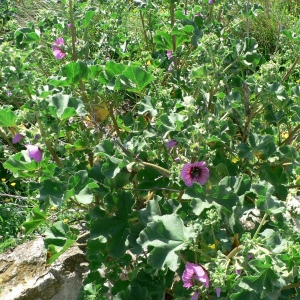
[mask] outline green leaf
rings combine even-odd
[[[94,151],[95,155],[101,154],[109,157],[114,155],[115,151],[115,144],[109,140],[103,140],[96,146]]]
[[[17,48],[22,49],[23,49],[29,44],[34,42],[38,42],[40,40],[39,33],[33,29],[31,28],[20,28],[16,30],[15,34],[16,44]]]
[[[68,195],[69,196],[65,197],[65,200],[73,196],[74,196],[77,201],[84,204],[90,204],[93,200],[93,194],[92,190],[93,188],[97,188],[98,186],[94,180],[89,178],[86,170],[80,170],[72,176],[69,180],[69,184],[68,189],[69,187]]]
[[[157,111],[155,107],[156,107],[156,101],[155,99],[150,97],[151,96],[147,96],[141,100],[140,103],[139,110],[139,114],[144,114],[148,112],[149,112],[152,117],[156,116],[158,112]]]
[[[77,115],[81,116],[85,114],[86,114],[86,112],[83,104],[82,101],[68,95],[59,94],[55,94],[47,99],[48,102],[50,107],[50,112],[55,116],[62,120],[70,118],[71,116],[75,116]]]
[[[132,212],[132,208],[135,202],[132,196],[129,193],[121,192],[117,194],[115,198],[117,201],[116,205],[118,209],[115,214],[115,216],[108,216],[100,217],[96,218],[91,221],[91,238],[101,238],[104,244],[106,242],[106,248],[110,255],[115,258],[119,258],[123,256],[128,247],[128,243],[127,239],[130,232],[129,219]]]
[[[96,11],[94,10],[89,9],[86,13],[83,21],[83,28],[85,28],[89,26],[90,22],[94,15],[95,15]]]
[[[105,69],[104,71],[100,73],[99,79],[100,83],[107,84],[108,84],[108,87],[114,88],[112,87],[116,84],[115,83],[116,76],[122,74],[122,72],[126,70],[126,66],[122,64],[110,61],[106,64]]]
[[[32,231],[36,228],[46,220],[46,214],[40,211],[39,206],[35,206],[31,211],[31,214],[34,216],[31,216],[29,220],[25,221],[22,225],[25,229],[25,232],[28,233]]]
[[[126,90],[134,92],[140,92],[148,85],[153,81],[155,77],[140,67],[134,66],[129,66],[121,75],[117,77],[116,82],[114,88],[114,90],[126,89]]]
[[[0,126],[5,127],[12,127],[16,126],[15,122],[17,117],[17,115],[15,115],[15,113],[8,108],[4,108],[6,109],[0,109]]]
[[[66,224],[61,221],[57,222],[55,225],[50,228],[46,230],[45,234],[46,236],[44,240],[45,244],[48,249],[48,254],[50,257],[47,261],[47,265],[52,263],[62,254],[69,248],[73,245],[77,238],[77,231],[72,228],[71,228]]]
[[[173,271],[177,270],[181,261],[175,252],[186,249],[186,243],[189,239],[193,239],[197,235],[192,228],[184,226],[183,222],[178,215],[165,215],[163,216],[157,216],[153,222],[149,223],[145,229],[141,232],[138,240],[136,242],[144,248],[150,246],[154,247],[151,251],[148,259],[148,263],[157,269],[161,269],[167,266]]]
[[[125,163],[122,160],[115,157],[107,157],[106,161],[102,166],[101,171],[103,174],[105,176],[109,178],[113,178],[120,172],[123,167],[125,167]]]
[[[117,300],[142,300],[140,299],[146,300],[150,300],[150,298],[148,295],[148,291],[146,287],[141,287],[137,285],[132,285],[134,286],[129,286],[126,290],[119,293],[112,299]]]
[[[187,120],[187,116],[184,116],[179,114],[173,113],[169,113],[171,114],[165,114],[161,115],[160,120],[161,123],[159,127],[159,131],[162,133],[164,138],[172,131],[180,131],[183,125],[183,122]]]
[[[39,163],[38,163],[33,160],[29,158],[28,151],[24,150],[20,153],[18,153],[8,158],[8,160],[3,164],[4,168],[8,169],[14,173],[18,173],[20,177],[21,176],[24,177],[28,177],[32,176],[30,172],[31,171],[35,171],[39,169]],[[24,171],[26,172],[21,172]]]
[[[64,66],[61,70],[61,75],[67,78],[67,83],[70,84],[74,84],[78,82],[79,80],[84,78],[87,77],[88,73],[88,69],[86,63],[81,61],[76,61],[78,62],[71,62]]]
[[[159,50],[169,50],[173,49],[173,46],[171,34],[163,31],[159,31],[159,29],[156,33],[156,34],[154,37],[154,43],[156,43],[156,49]]]
[[[43,184],[40,190],[40,194],[38,198],[40,201],[41,199],[41,205],[45,207],[45,208],[49,206],[50,205],[57,206],[61,206],[63,202],[64,198],[65,190],[66,190],[64,184],[60,183],[57,182],[50,179],[46,179],[43,183]]]
[[[268,270],[263,271],[260,275],[256,276],[244,276],[238,285],[242,288],[249,291],[254,291],[259,294],[260,294],[262,298],[269,293],[273,291],[279,277],[271,268],[266,269]]]
[[[250,189],[258,195],[257,206],[259,209],[264,210],[270,214],[274,214],[285,211],[285,206],[283,202],[282,201],[278,201],[273,195],[275,191],[275,190],[274,186],[269,183],[264,183],[257,185],[256,184],[252,185],[252,189]]]

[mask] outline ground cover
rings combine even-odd
[[[13,1],[1,1],[0,74],[0,235],[3,249],[38,235],[44,235],[49,265],[82,236],[78,224],[87,230],[86,253],[90,270],[78,299],[107,299],[107,291],[116,299],[299,299],[300,233],[299,158],[300,108],[299,62],[300,37],[299,4],[295,1],[174,1],[143,0],[125,1]],[[98,272],[105,267],[105,274]]]

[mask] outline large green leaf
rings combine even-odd
[[[130,227],[129,220],[132,213],[132,208],[135,202],[131,195],[129,193],[121,192],[115,195],[117,196],[113,199],[116,199],[117,203],[115,203],[118,209],[115,214],[115,216],[100,216],[96,218],[91,221],[91,238],[101,238],[103,243],[106,243],[106,248],[110,255],[115,258],[119,258],[123,256],[128,246],[128,236],[130,232]]]
[[[13,111],[10,110],[12,109],[6,108],[4,109],[0,109],[0,126],[5,127],[14,127],[15,125],[15,121],[17,117]]]
[[[22,49],[23,49],[29,44],[34,42],[38,42],[40,38],[39,33],[38,31],[31,28],[30,28],[24,27],[26,28],[20,28],[16,30],[15,34],[16,44],[17,48]]]
[[[151,251],[147,262],[158,269],[161,269],[166,266],[170,268],[172,271],[176,271],[180,265],[180,260],[176,252],[185,249],[187,245],[186,242],[191,239],[195,238],[197,234],[189,227],[185,227],[182,221],[178,215],[165,215],[156,217],[154,221],[149,223],[145,229],[141,232],[138,240],[136,242],[144,248],[150,246],[154,247]]]
[[[126,68],[126,69],[121,75],[117,77],[116,82],[114,88],[114,90],[118,90],[125,89],[129,91],[136,92],[140,92],[148,85],[154,80],[154,76],[147,72],[147,71],[140,67],[134,66],[130,66]]]
[[[78,232],[61,221],[58,222],[54,224],[55,225],[46,230],[45,234],[46,236],[44,240],[45,244],[48,249],[48,255],[50,256],[47,261],[48,265],[52,263],[62,254],[70,247],[73,245],[77,238],[77,234]]]
[[[67,188],[71,189],[67,192],[67,198],[74,197],[79,202],[85,204],[89,204],[92,202],[93,198],[93,194],[92,189],[97,188],[98,186],[94,180],[89,178],[88,175],[87,171],[83,170],[80,170],[72,176],[69,180],[69,187]]]
[[[39,163],[38,163],[33,160],[29,158],[27,150],[24,150],[20,153],[18,153],[8,158],[8,160],[3,164],[4,168],[5,168],[15,173],[19,174],[19,176],[29,177],[31,175],[30,171],[35,171],[39,169]]]
[[[125,290],[117,294],[113,299],[116,300],[142,300],[140,299],[146,300],[150,300],[150,298],[148,295],[148,291],[146,287],[141,287],[137,285],[132,285],[134,286],[130,286]]]
[[[79,80],[84,78],[87,77],[88,73],[88,69],[86,63],[81,61],[77,61],[79,62],[71,62],[64,66],[61,71],[61,75],[67,78],[67,83],[70,84],[74,84],[78,82]]]
[[[77,115],[81,116],[85,114],[86,112],[83,104],[82,101],[76,98],[61,94],[55,94],[47,99],[48,102],[50,107],[50,112],[55,116],[62,120],[70,118],[71,116],[75,116]]]
[[[29,220],[25,221],[22,225],[25,229],[26,234],[27,233],[32,231],[46,220],[46,214],[40,211],[39,206],[35,206],[31,211],[32,216],[31,216]]]

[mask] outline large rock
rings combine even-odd
[[[82,275],[87,272],[87,264],[85,254],[76,246],[70,248],[57,259],[54,263],[49,266],[46,265],[46,255],[44,247],[44,243],[42,238],[38,238],[34,240],[18,246],[11,253],[4,253],[0,255],[0,300],[74,300],[76,299],[82,285]]]

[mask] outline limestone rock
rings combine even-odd
[[[42,238],[38,238],[34,240],[23,244],[16,247],[13,252],[0,254],[0,300],[76,300],[82,285],[82,275],[88,271],[85,254],[76,246],[70,248],[57,259],[54,263],[49,266],[46,265],[46,255],[44,247],[44,243]]]

